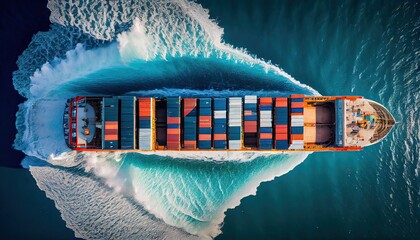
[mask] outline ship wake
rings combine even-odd
[[[52,28],[47,32],[37,34],[28,48],[18,60],[19,69],[14,74],[14,84],[17,91],[27,98],[26,102],[20,105],[16,122],[18,131],[14,146],[28,155],[21,164],[30,169],[38,185],[55,203],[68,227],[72,229],[77,237],[92,239],[116,238],[125,239],[171,238],[175,239],[198,238],[212,238],[220,234],[226,210],[237,206],[244,197],[255,194],[258,186],[290,171],[307,157],[307,153],[285,154],[257,153],[248,154],[238,153],[187,154],[169,153],[164,155],[128,153],[83,153],[71,151],[64,144],[62,114],[66,99],[78,95],[192,96],[241,96],[246,94],[269,95],[287,95],[293,93],[318,94],[315,90],[297,81],[276,66],[252,56],[243,49],[236,48],[222,41],[223,29],[210,19],[208,11],[195,2],[181,1],[115,1],[107,2],[93,1],[51,1],[47,4],[51,12]],[[48,50],[43,46],[54,46]]]

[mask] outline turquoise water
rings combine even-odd
[[[201,2],[203,6],[190,2],[165,1],[103,4],[83,1],[79,4],[50,1],[52,30],[37,34],[18,62],[20,68],[14,75],[15,88],[29,100],[20,107],[17,122],[18,132],[14,147],[28,155],[22,164],[29,168],[38,185],[55,203],[67,225],[80,238],[186,238],[205,237],[254,239],[259,238],[400,238],[411,239],[419,235],[420,202],[419,159],[419,31],[419,3],[382,2],[268,1],[223,1]],[[61,140],[61,110],[66,98],[79,94],[95,95],[100,94],[215,96],[254,94],[263,95],[287,95],[291,93],[334,95],[361,95],[384,104],[399,123],[385,140],[360,152],[281,155],[186,156],[177,154],[169,156],[130,154],[82,154],[68,151]],[[43,45],[55,46],[46,51]]]

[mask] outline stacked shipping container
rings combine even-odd
[[[181,133],[180,126],[181,121],[180,114],[180,97],[168,97],[167,100],[167,149],[172,150],[180,150],[181,145],[180,142],[180,131]]]
[[[102,133],[102,149],[119,149],[119,118],[118,114],[119,110],[119,102],[118,97],[104,97],[103,100],[103,109],[102,109],[104,125],[104,130]]]
[[[229,141],[228,143],[229,145],[229,149],[238,150],[242,149],[242,98],[240,97],[233,97],[229,98],[229,132],[228,137]]]
[[[283,150],[288,149],[289,145],[288,140],[288,121],[289,117],[288,108],[288,99],[286,98],[276,98],[275,101],[275,149],[279,150]]]
[[[199,134],[198,138],[199,142],[199,149],[211,149],[212,145],[211,143],[212,125],[212,99],[210,98],[200,98],[199,101]]]
[[[297,95],[291,95],[291,99],[290,97],[291,103],[291,135],[290,139],[291,144],[289,148],[290,149],[303,149],[304,147],[303,134],[304,128],[304,124],[303,105],[304,95],[300,95],[295,94]]]
[[[139,113],[138,119],[138,123],[139,131],[138,129],[139,149],[141,150],[150,150],[154,149],[153,134],[152,136],[153,127],[152,129],[154,118],[154,98],[138,98],[138,109]]]
[[[261,149],[270,150],[268,149],[273,149],[273,128],[272,121],[273,123],[272,114],[273,103],[272,105],[273,98],[260,98],[259,101],[260,119],[260,123],[259,148]]]
[[[183,108],[184,126],[183,132],[184,148],[187,149],[196,149],[197,147],[197,99],[195,98],[185,98],[184,100],[183,98],[183,102],[184,110]]]
[[[257,96],[245,96],[244,101],[244,146],[247,147],[257,147],[258,140],[257,131],[257,100]]]
[[[226,135],[227,131],[227,115],[226,98],[217,98],[215,99],[214,100],[214,114],[213,143],[214,149],[220,149],[218,150],[226,149],[227,147]]]
[[[136,138],[135,134],[136,108],[136,98],[132,96],[123,96],[119,98],[121,102],[120,121],[120,136],[121,149],[135,149]]]

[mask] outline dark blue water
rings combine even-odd
[[[325,95],[360,95],[384,104],[399,123],[385,140],[360,152],[348,153],[319,153],[310,155],[305,161],[288,173],[259,186],[256,195],[243,198],[240,205],[227,211],[220,239],[326,239],[340,238],[353,239],[414,239],[420,235],[419,123],[420,79],[419,73],[420,33],[419,3],[412,1],[403,2],[363,1],[256,1],[214,1],[201,3],[224,30],[223,41],[236,47],[244,47],[251,54],[270,61],[298,80]],[[23,95],[39,100],[42,96],[42,90],[51,88],[52,95],[60,97],[76,94],[94,93],[121,94],[131,90],[146,90],[161,86],[171,88],[158,94],[192,94],[179,88],[191,88],[203,94],[210,88],[212,92],[227,88],[235,94],[251,91],[288,93],[307,90],[272,72],[265,74],[259,63],[252,67],[230,60],[230,55],[216,51],[201,30],[205,27],[186,24],[187,32],[195,32],[190,38],[198,37],[191,48],[188,38],[183,40],[185,53],[177,52],[166,61],[137,62],[123,65],[125,59],[115,59],[116,48],[108,44],[114,40],[113,29],[117,33],[128,29],[131,23],[113,25],[105,21],[102,27],[112,30],[110,34],[102,32],[100,27],[89,29],[97,23],[87,24],[81,16],[71,27],[55,24],[49,32],[37,35],[19,62],[20,69],[15,78],[15,86]],[[156,161],[129,156],[118,167],[123,179],[133,164],[141,173],[135,183],[155,185],[159,191],[150,193],[156,201],[168,191],[181,190],[191,196],[204,195],[216,185],[226,186],[234,194],[232,187],[246,186],[255,176],[268,174],[270,167],[278,167],[280,161],[258,159],[252,163],[226,164]],[[95,206],[83,201],[79,204],[64,197],[76,195],[95,200],[95,193],[109,192],[99,196],[101,201],[109,197],[115,205],[124,204],[102,183],[94,188],[97,178],[73,168],[52,167],[31,169],[38,184],[56,204],[73,230],[88,225],[72,213],[85,210],[87,216]],[[100,57],[92,61],[83,49],[68,58],[75,60],[64,67],[51,66],[51,75],[46,70],[36,80],[50,82],[28,92],[29,76],[46,61],[55,62],[54,57],[64,58],[66,51],[74,49],[80,41],[89,49],[103,48],[91,55]],[[29,155],[48,152],[53,142],[43,135],[37,138],[35,149],[27,146],[31,141],[19,135],[16,141],[17,147]],[[191,194],[188,188],[165,188],[155,179],[163,178],[183,181],[196,175],[197,181]],[[218,202],[224,203],[225,197],[207,199],[210,207],[199,201],[192,206],[208,212],[210,221]],[[169,204],[158,208],[167,209],[157,213],[165,217],[177,216],[179,211]],[[169,222],[195,232],[196,218],[189,222]],[[105,59],[116,64],[103,68],[95,66],[97,59]],[[183,37],[175,35],[174,41],[162,41],[165,48]],[[199,54],[184,58],[179,56],[196,50]],[[160,42],[170,31],[161,34],[154,42]],[[66,9],[61,14],[67,16],[66,8],[60,5],[52,9]],[[92,72],[86,72],[85,65],[92,66]],[[74,192],[73,186],[87,186]],[[86,208],[77,209],[72,207],[85,204]],[[18,128],[23,127],[22,119],[18,119]],[[133,204],[142,215],[142,207]],[[236,184],[226,184],[237,178]],[[122,56],[129,58],[131,51]],[[201,172],[206,178],[198,179]],[[32,128],[37,130],[36,120]],[[48,236],[37,233],[37,237]],[[181,13],[179,21],[184,21]]]

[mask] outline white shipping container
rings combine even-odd
[[[222,119],[226,118],[226,110],[217,110],[219,111],[214,111],[214,118],[217,119]]]
[[[302,121],[303,123],[304,117],[303,115],[294,115],[292,116],[291,117],[291,121]]]
[[[142,150],[152,150],[152,136],[151,129],[141,129],[139,132],[139,149]]]
[[[257,96],[245,96],[245,103],[253,103],[257,104]]]
[[[291,146],[290,144],[289,149],[303,149],[304,147],[304,141],[302,140],[293,140]]]
[[[229,140],[229,149],[232,149],[237,150],[241,149],[241,141],[239,140]]]

